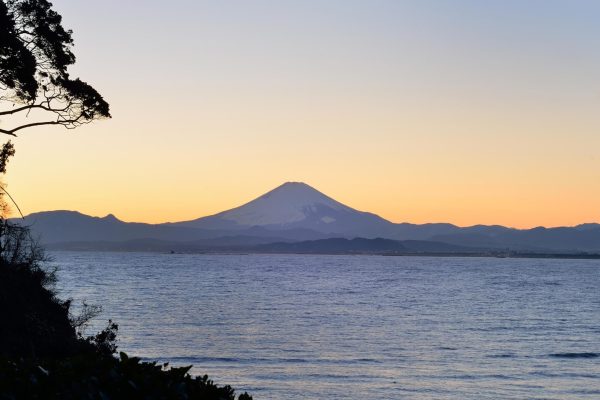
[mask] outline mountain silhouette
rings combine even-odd
[[[518,229],[495,225],[480,225],[461,227],[445,223],[416,224],[391,222],[375,214],[354,209],[337,201],[303,182],[288,182],[243,205],[217,214],[188,221],[161,224],[127,223],[110,214],[102,218],[89,216],[73,211],[50,211],[31,214],[24,221],[44,244],[51,244],[52,248],[87,249],[139,249],[148,250],[172,247],[193,251],[197,250],[250,248],[288,251],[300,247],[286,243],[332,239],[378,239],[379,241],[324,241],[317,243],[303,244],[301,248],[318,245],[323,248],[339,246],[361,252],[360,245],[376,248],[381,239],[400,241],[421,241],[419,246],[433,252],[437,249],[441,252],[454,248],[490,249],[547,253],[556,252],[583,252],[600,253],[600,224],[590,223],[571,227]]]
[[[257,226],[270,230],[277,231],[293,229],[307,229],[324,234],[353,237],[361,236],[367,238],[392,235],[396,225],[374,214],[356,210],[333,199],[304,183],[298,182],[288,182],[239,207],[210,216],[190,221],[172,224],[176,226],[204,229],[246,229]]]

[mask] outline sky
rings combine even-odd
[[[450,222],[458,225],[499,224],[523,228],[600,222],[600,23],[600,2],[572,0],[482,1],[386,1],[382,0],[212,1],[106,1],[54,0],[54,7],[63,17],[63,25],[73,30],[77,63],[69,71],[95,87],[111,105],[112,118],[69,131],[57,126],[24,130],[14,142],[17,152],[4,179],[24,214],[66,208],[101,217],[111,212],[124,221],[157,222],[188,220],[238,206],[287,181],[302,181],[354,208],[375,213],[394,222]]]

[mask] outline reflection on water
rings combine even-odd
[[[252,393],[256,399],[400,399],[515,399],[532,398],[559,399],[600,398],[600,262],[596,260],[563,260],[272,255],[165,255],[161,254],[57,252],[53,255],[60,270],[60,295],[103,305],[105,319],[112,318],[119,323],[120,348],[131,354],[181,365],[194,364],[193,372]]]

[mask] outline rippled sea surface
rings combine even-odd
[[[61,296],[103,305],[103,320],[111,318],[119,323],[120,349],[134,355],[181,365],[194,364],[194,374],[207,374],[218,383],[248,391],[258,399],[600,399],[600,260],[583,260],[273,255],[181,255],[130,253],[95,253],[55,252],[55,264],[59,266]]]

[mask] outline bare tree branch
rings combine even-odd
[[[70,102],[65,107],[61,108],[53,108],[49,106],[50,102],[54,99],[46,97],[46,101],[42,102],[47,104],[47,106],[40,104],[33,104],[20,107],[12,110],[0,111],[0,116],[5,115],[12,115],[22,111],[30,111],[34,109],[41,109],[46,111],[58,113],[67,111],[74,103]]]
[[[52,121],[48,121],[36,122],[22,125],[12,129],[8,130],[2,129],[0,127],[0,133],[2,133],[16,137],[15,132],[24,129],[32,127],[48,125],[62,125],[69,129],[70,128],[74,128],[77,123],[77,126],[88,122],[84,121],[81,121],[82,115],[81,115],[75,119],[71,119]]]

